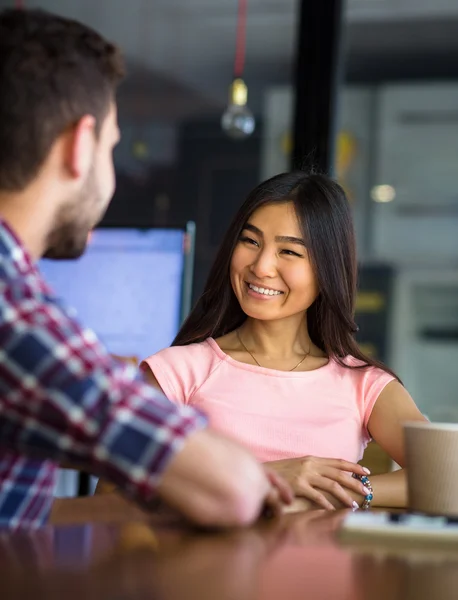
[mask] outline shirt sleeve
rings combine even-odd
[[[83,328],[58,301],[51,297],[34,295],[24,285],[3,290],[3,300],[0,310],[0,440],[3,447],[34,457],[41,457],[74,465],[113,481],[139,500],[147,501],[154,495],[161,476],[171,458],[183,445],[188,435],[206,426],[206,418],[190,406],[177,407],[150,386],[142,382],[135,367],[120,364],[113,360],[91,331]]]
[[[195,394],[217,366],[219,362],[214,355],[206,342],[184,346],[176,346],[167,348],[145,359],[141,365],[142,370],[151,370],[163,392],[170,401],[185,405],[191,405]]]

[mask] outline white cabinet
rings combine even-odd
[[[384,87],[379,92],[377,118],[375,164],[375,184],[392,186],[395,191],[394,201],[386,203],[373,203],[373,236],[372,251],[375,258],[394,261],[398,265],[426,265],[450,263],[458,259],[458,84],[431,84],[413,84]]]
[[[394,314],[391,339],[392,355],[391,365],[401,376],[405,385],[424,414],[434,421],[458,422],[458,270],[436,269],[409,269],[400,269],[397,279],[396,290],[393,298]]]

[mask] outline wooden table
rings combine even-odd
[[[202,533],[184,527],[175,519],[158,514],[151,517],[115,495],[56,502],[52,517],[53,525],[39,531],[13,534],[0,533],[0,598],[4,600],[171,600],[179,599],[214,600],[445,600],[458,598],[458,555],[415,547],[402,550],[387,546],[341,545],[335,536],[345,512],[327,513],[319,511],[288,515],[278,520],[261,523],[252,529],[225,533]]]

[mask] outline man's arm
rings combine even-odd
[[[41,457],[76,466],[111,480],[142,504],[148,503],[156,494],[195,522],[207,525],[244,525],[256,519],[272,489],[260,465],[245,451],[234,444],[207,431],[205,418],[191,407],[176,407],[150,386],[137,379],[135,368],[118,364],[110,358],[91,331],[82,329],[55,301],[29,295],[18,300],[18,291],[8,291],[16,297],[9,308],[7,296],[0,312],[0,387],[0,438],[4,447],[35,457]]]

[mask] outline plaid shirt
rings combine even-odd
[[[92,331],[82,328],[67,309],[53,296],[26,252],[14,234],[5,223],[0,221],[0,526],[15,527],[21,526],[36,527],[45,523],[51,508],[58,463],[72,464],[92,473],[110,479],[139,501],[146,502],[154,495],[160,476],[170,459],[182,446],[188,434],[206,425],[205,418],[190,407],[177,408],[151,387],[139,380],[137,368],[116,363],[101,345]]]

